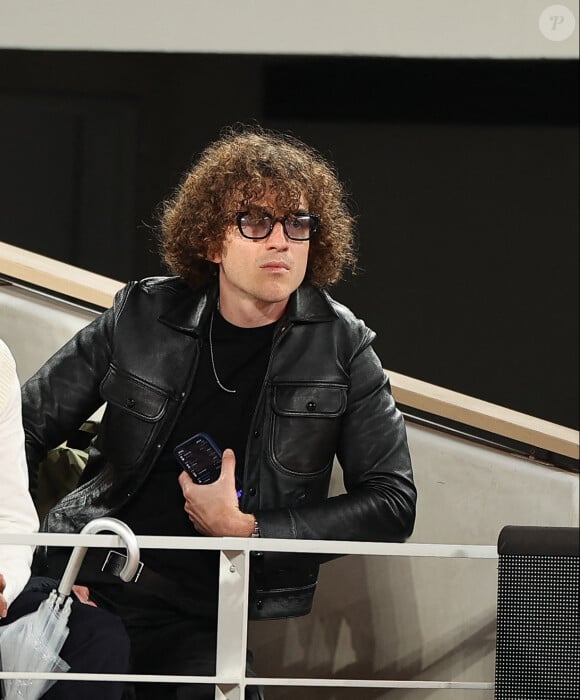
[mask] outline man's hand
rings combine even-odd
[[[3,575],[0,572],[0,618],[6,618],[7,614],[8,607],[7,602],[3,595],[2,595],[6,587],[6,583]]]
[[[80,602],[92,606],[97,607],[96,603],[90,599],[90,592],[88,587],[80,585],[73,585],[72,590]]]
[[[198,532],[210,536],[231,536],[250,537],[254,529],[254,519],[253,515],[242,513],[239,508],[235,480],[235,455],[231,449],[226,449],[223,454],[220,477],[214,483],[201,485],[196,484],[184,470],[179,477],[179,481],[185,500],[184,509]]]
[[[88,587],[75,585],[72,589],[79,601],[86,604],[96,607],[96,603],[90,600]],[[7,602],[3,595],[6,585],[4,577],[0,572],[0,618],[5,618],[7,615],[8,607]]]

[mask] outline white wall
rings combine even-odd
[[[19,378],[22,384],[53,354],[79,330],[88,324],[95,317],[95,313],[10,285],[0,286],[0,338],[7,344],[15,358]]]
[[[548,0],[164,0],[0,0],[0,48],[173,52],[312,54],[445,57],[571,58],[578,56],[578,0],[565,0],[561,3],[575,15],[576,29],[568,39],[557,41],[548,40],[538,29],[541,12],[554,5]]]

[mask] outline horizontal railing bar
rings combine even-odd
[[[488,682],[451,681],[383,680],[324,679],[286,678],[277,679],[265,678],[252,678],[246,678],[247,685],[282,686],[336,687],[383,688],[450,689],[494,689],[494,683]]]
[[[225,551],[295,552],[319,554],[353,554],[358,555],[457,558],[498,559],[497,549],[495,545],[475,545],[453,544],[353,542],[326,540],[303,540],[263,538],[221,538],[156,536],[136,535],[140,549],[214,550]],[[103,547],[123,547],[123,541],[116,535],[85,535],[58,533],[30,533],[26,534],[4,533],[0,535],[0,543],[22,545]]]
[[[491,545],[436,544],[414,543],[385,543],[279,539],[176,537],[139,535],[137,539],[140,548],[190,549],[219,550],[229,552],[239,552],[266,551],[395,556],[497,559],[497,548]],[[286,678],[203,676],[64,673],[0,672],[0,678],[11,679],[21,678],[62,680],[120,681],[151,683],[207,683],[244,688],[248,685],[314,687],[399,688],[420,689],[491,689],[495,686],[490,682],[380,680],[319,678]],[[0,543],[56,546],[109,547],[124,547],[121,538],[113,534],[99,534],[87,535],[56,533],[38,533],[14,534],[2,533],[0,537]]]
[[[27,283],[20,282],[17,278],[12,278],[0,272],[0,288],[15,288],[35,297],[39,297],[53,303],[73,309],[76,311],[81,311],[95,318],[102,313],[103,308],[78,299],[75,297],[66,297],[55,293],[48,289],[36,288]]]
[[[31,680],[41,680],[45,679],[71,681],[88,681],[160,683],[167,683],[174,684],[178,683],[231,685],[235,686],[246,685],[276,686],[317,687],[395,688],[436,689],[494,689],[494,684],[490,682],[451,681],[382,680],[311,678],[287,678],[245,677],[242,684],[239,678],[214,676],[145,675],[137,674],[106,674],[76,673],[4,672],[0,671],[0,678],[11,679],[27,678]]]
[[[0,241],[0,273],[8,276],[63,295],[81,300],[102,308],[106,308],[110,306],[115,293],[122,287],[124,283],[77,267]]]
[[[485,431],[493,435],[501,436],[576,460],[580,457],[579,431],[563,426],[470,396],[416,379],[387,369],[395,399],[399,405],[405,406]]]

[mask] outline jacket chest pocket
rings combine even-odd
[[[334,457],[340,432],[341,418],[346,409],[347,399],[347,385],[329,384],[282,384],[272,386],[272,404],[273,414],[270,445],[270,451],[275,465],[285,471],[302,475],[309,474],[313,475],[330,468]]]
[[[101,434],[103,450],[108,458],[118,467],[131,467],[140,461],[157,435],[160,424],[167,411],[169,396],[160,389],[134,375],[122,372],[111,366],[101,385],[101,393],[107,404]]]

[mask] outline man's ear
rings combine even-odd
[[[218,265],[222,262],[224,256],[223,253],[223,249],[225,244],[225,240],[222,240],[219,251],[212,254],[208,251],[206,258],[207,261],[214,263]]]
[[[206,257],[204,258],[208,261],[219,265],[222,261],[223,257],[221,248],[219,251],[212,253],[211,254],[208,250]]]

